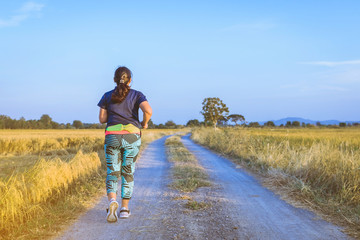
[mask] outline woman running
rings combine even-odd
[[[100,108],[99,119],[101,123],[107,123],[105,134],[105,142],[104,147],[107,166],[106,189],[109,202],[107,217],[107,222],[116,222],[118,218],[117,210],[119,206],[118,202],[116,201],[118,184],[118,179],[121,175],[121,200],[120,218],[127,218],[131,215],[128,205],[133,192],[135,164],[141,143],[141,128],[147,129],[149,120],[152,114],[152,110],[146,98],[141,92],[130,88],[129,84],[132,82],[132,73],[127,67],[120,67],[115,70],[114,81],[117,86],[112,90],[104,94],[98,104]],[[143,113],[143,121],[139,122],[138,113],[139,107]]]

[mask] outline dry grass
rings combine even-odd
[[[167,151],[170,161],[175,162],[172,169],[174,180],[172,187],[180,191],[185,192],[190,192],[195,191],[198,187],[210,186],[210,184],[207,180],[208,177],[204,169],[198,164],[196,159],[184,146],[181,141],[179,136],[175,135],[167,139],[165,143],[167,147]]]
[[[189,200],[185,205],[186,208],[193,210],[202,210],[210,207],[211,205],[210,203],[202,201],[203,202],[199,202],[194,200]]]
[[[99,190],[104,189],[104,181],[106,173],[106,167],[103,148],[104,136],[104,130],[0,130],[0,239],[42,239],[53,235],[60,230],[64,223],[74,218],[78,214],[86,209],[86,205],[92,197],[99,194]],[[172,134],[176,130],[144,130],[142,137],[142,149],[150,142],[165,135]]]
[[[360,129],[355,128],[343,129],[258,129],[229,128],[216,130],[203,128],[194,130],[192,136],[194,140],[219,152],[236,158],[251,167],[268,174],[272,180],[277,179],[278,183],[293,190],[294,195],[300,196],[305,201],[310,202],[327,213],[341,218],[353,227],[351,228],[356,230],[359,237],[360,227]]]
[[[0,181],[0,194],[1,198],[0,205],[0,227],[5,235],[13,229],[27,221],[37,214],[42,214],[43,210],[40,204],[45,202],[51,197],[55,197],[67,191],[72,182],[76,181],[77,179],[89,176],[99,168],[101,164],[99,157],[96,153],[84,154],[80,151],[71,161],[65,162],[60,159],[55,159],[51,161],[47,161],[43,159],[39,161],[30,169],[21,174],[13,175],[5,181]]]

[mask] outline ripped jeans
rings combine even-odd
[[[121,198],[126,199],[130,199],[132,195],[134,183],[135,164],[139,151],[141,144],[141,138],[140,134],[110,134],[105,136],[105,142],[104,146],[107,168],[106,187],[107,193],[113,192],[117,194],[118,182],[118,178],[121,177]]]

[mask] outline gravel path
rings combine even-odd
[[[230,222],[238,228],[238,239],[305,239],[348,239],[348,237],[340,231],[340,228],[322,220],[314,214],[306,210],[294,207],[288,204],[272,192],[261,186],[258,181],[244,171],[235,167],[235,164],[213,152],[195,143],[190,139],[190,135],[186,135],[182,140],[183,144],[193,153],[200,163],[208,172],[211,178],[219,187],[223,195],[220,200],[227,209],[221,213],[230,216]]]
[[[108,223],[106,220],[106,209],[108,201],[105,195],[96,206],[83,215],[61,236],[57,239],[65,240],[72,239],[84,239],[88,240],[93,239],[159,239],[169,239],[170,237],[164,229],[162,222],[162,216],[166,210],[164,202],[170,202],[165,195],[169,178],[168,180],[169,165],[166,159],[166,155],[164,143],[166,138],[164,137],[149,144],[138,159],[135,175],[135,181],[134,192],[128,208],[133,212],[129,219],[120,219],[115,223]],[[118,201],[122,200],[118,196]]]
[[[315,239],[347,239],[346,235],[341,232],[339,228],[322,220],[311,212],[291,206],[270,191],[261,186],[258,181],[242,170],[236,168],[232,162],[193,142],[188,135],[182,138],[183,143],[195,156],[208,172],[213,183],[212,187],[201,188],[194,192],[188,194],[180,193],[170,188],[170,164],[166,158],[165,137],[150,143],[139,158],[135,175],[134,195],[130,203],[132,214],[131,218],[112,223],[107,223],[106,218],[107,197],[105,196],[90,210],[84,214],[57,239],[61,240],[76,239],[163,239]],[[187,200],[182,197],[186,196],[194,200],[208,203],[209,207],[197,211],[184,208]]]

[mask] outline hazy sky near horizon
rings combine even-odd
[[[98,122],[98,102],[104,93],[114,88],[113,75],[115,69],[123,64],[133,71],[133,88],[144,93],[153,108],[153,121],[158,124],[170,120],[184,124],[191,119],[204,120],[200,114],[203,99],[207,97],[220,97],[233,113],[243,114],[248,121],[274,120],[286,117],[300,117],[316,120],[334,119],[360,121],[360,83],[360,0],[278,1],[123,1],[116,0],[98,1],[54,1],[46,0],[24,1],[0,1],[0,114],[14,118],[39,119],[42,114],[48,114],[57,122],[71,122],[76,119],[85,122]]]

